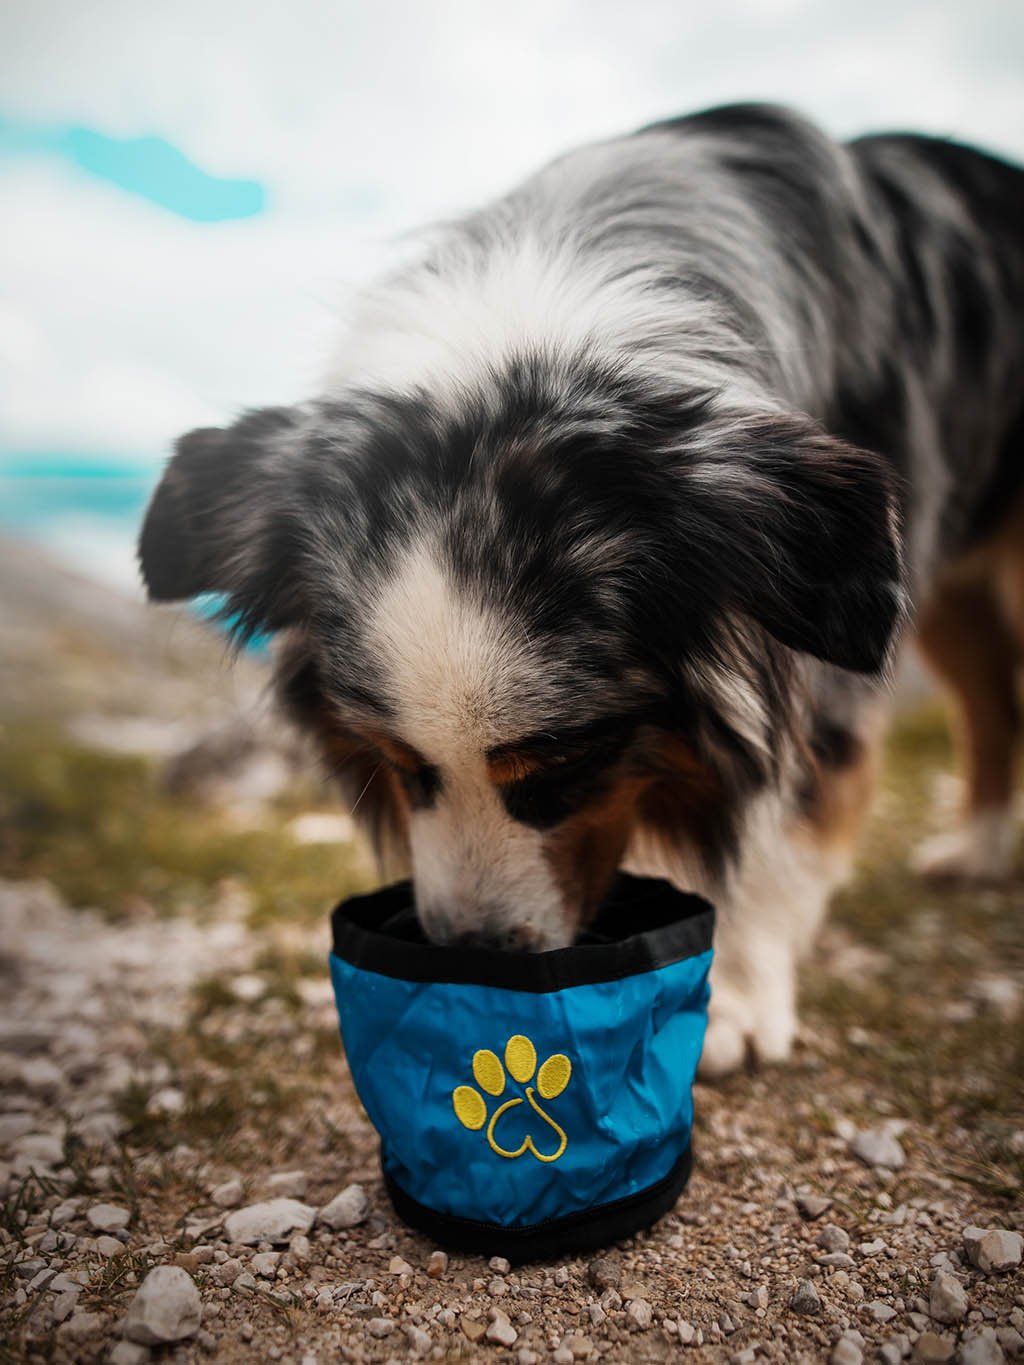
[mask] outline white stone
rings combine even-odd
[[[487,1340],[503,1347],[511,1347],[516,1341],[518,1334],[506,1318],[496,1318],[488,1327],[485,1334]]]
[[[122,1207],[106,1203],[102,1203],[91,1206],[87,1211],[86,1218],[90,1226],[100,1232],[109,1233],[123,1230],[127,1227],[130,1220],[130,1212]]]
[[[210,1191],[210,1198],[217,1207],[228,1209],[236,1208],[241,1204],[243,1196],[243,1184],[241,1178],[233,1177],[213,1187]]]
[[[830,1365],[862,1365],[863,1359],[863,1353],[857,1344],[846,1337],[841,1337],[833,1349],[830,1359]]]
[[[258,1275],[267,1279],[275,1278],[282,1253],[270,1251],[258,1253],[252,1257],[251,1264],[253,1271]]]
[[[970,1262],[984,1273],[1006,1273],[1021,1265],[1024,1240],[1019,1232],[996,1228],[982,1229],[973,1226],[965,1229],[963,1233],[964,1246]]]
[[[308,1232],[317,1216],[314,1208],[299,1201],[287,1198],[278,1198],[251,1205],[228,1214],[224,1220],[224,1229],[229,1241],[252,1245],[264,1240],[273,1243],[286,1241],[293,1232]]]
[[[115,1345],[107,1358],[108,1365],[144,1365],[150,1358],[150,1353],[147,1347],[133,1341],[123,1340]]]
[[[942,1323],[949,1324],[961,1321],[966,1315],[968,1308],[968,1296],[961,1282],[947,1271],[939,1270],[935,1275],[930,1286],[929,1299],[929,1312],[932,1318]]]
[[[626,1314],[632,1328],[643,1331],[649,1329],[653,1319],[653,1312],[650,1304],[643,1298],[634,1298],[627,1303]]]
[[[960,1346],[959,1365],[1004,1365],[1006,1357],[995,1332],[991,1327],[971,1327],[965,1333]]]
[[[198,1289],[186,1270],[177,1266],[158,1266],[147,1274],[135,1296],[124,1321],[123,1334],[131,1340],[146,1345],[157,1345],[184,1340],[196,1334],[202,1319],[202,1305]]]
[[[365,1220],[369,1211],[369,1200],[364,1188],[358,1184],[351,1184],[344,1189],[327,1204],[321,1208],[316,1216],[318,1221],[336,1231],[352,1228]]]
[[[868,1165],[893,1170],[903,1168],[906,1159],[904,1151],[894,1135],[884,1128],[856,1131],[849,1144],[851,1152]]]
[[[272,1173],[268,1176],[265,1182],[266,1193],[271,1196],[280,1196],[301,1199],[305,1197],[308,1185],[308,1177],[305,1170],[292,1170]]]

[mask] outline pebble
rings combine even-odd
[[[644,1331],[650,1328],[653,1320],[653,1311],[648,1301],[642,1298],[634,1298],[627,1303],[626,1315],[631,1326],[636,1330]]]
[[[158,1266],[149,1272],[134,1297],[123,1324],[123,1334],[131,1340],[147,1345],[157,1345],[184,1340],[198,1332],[202,1317],[202,1305],[198,1289],[186,1271],[176,1266]]]
[[[813,1221],[819,1218],[832,1207],[832,1200],[822,1195],[810,1193],[808,1194],[797,1194],[795,1201],[796,1206],[800,1216],[809,1221]]]
[[[463,1334],[472,1345],[479,1342],[487,1330],[487,1324],[477,1318],[463,1314],[460,1320],[460,1328]]]
[[[98,1254],[106,1258],[121,1254],[125,1249],[125,1245],[115,1237],[103,1235],[94,1239],[92,1244],[93,1250]]]
[[[952,1338],[938,1335],[930,1331],[925,1331],[918,1337],[913,1349],[912,1360],[915,1365],[942,1365],[952,1359],[955,1348],[955,1343]]]
[[[377,1317],[369,1320],[367,1327],[368,1332],[374,1337],[379,1339],[387,1336],[394,1330],[395,1324],[394,1319],[382,1317]]]
[[[267,1195],[277,1197],[286,1197],[298,1199],[304,1199],[307,1191],[308,1183],[308,1176],[306,1170],[292,1170],[273,1173],[268,1176],[264,1183],[264,1188]]]
[[[510,1273],[511,1267],[510,1262],[504,1257],[495,1256],[490,1259],[489,1264],[490,1269],[503,1276]]]
[[[425,1355],[431,1348],[431,1339],[427,1331],[411,1323],[404,1329],[411,1353],[415,1356]]]
[[[867,1165],[893,1170],[901,1169],[907,1160],[900,1144],[892,1134],[884,1128],[857,1131],[849,1142],[850,1151]]]
[[[275,1243],[286,1241],[292,1232],[307,1232],[317,1216],[317,1211],[309,1205],[290,1198],[277,1198],[251,1205],[228,1214],[224,1220],[224,1230],[229,1241],[251,1245],[264,1241]]]
[[[884,1324],[892,1320],[896,1315],[896,1310],[878,1299],[866,1305],[866,1310],[875,1321],[879,1323]]]
[[[816,1244],[828,1253],[845,1253],[849,1251],[850,1239],[845,1230],[834,1224],[827,1224],[822,1227],[817,1236]]]
[[[535,1352],[529,1348],[524,1347],[520,1349],[517,1355],[517,1359],[518,1365],[538,1365],[539,1358]]]
[[[270,1251],[258,1253],[251,1258],[251,1267],[256,1274],[264,1278],[271,1279],[275,1278],[282,1253]]]
[[[1024,1240],[1019,1232],[995,1228],[983,1229],[971,1226],[964,1229],[963,1236],[964,1248],[971,1263],[985,1274],[999,1274],[1009,1272],[1021,1265]]]
[[[233,1177],[212,1188],[209,1192],[211,1201],[219,1208],[228,1209],[236,1208],[241,1204],[244,1192],[242,1179]]]
[[[820,1313],[822,1308],[822,1302],[819,1294],[815,1286],[811,1281],[803,1280],[798,1285],[790,1299],[789,1305],[791,1310],[802,1315],[816,1315]]]
[[[863,1354],[859,1346],[847,1337],[841,1337],[836,1343],[830,1357],[830,1365],[862,1365],[863,1359]]]
[[[944,1324],[951,1324],[961,1321],[966,1315],[968,1308],[968,1297],[964,1287],[958,1279],[947,1271],[939,1270],[934,1277],[929,1290],[928,1310],[932,1318]]]
[[[126,1340],[122,1340],[115,1345],[107,1358],[108,1365],[142,1365],[150,1359],[150,1353],[148,1348],[138,1343]]]
[[[92,1206],[87,1210],[86,1217],[89,1225],[100,1232],[109,1233],[126,1229],[130,1220],[130,1214],[127,1209],[107,1203],[101,1203]]]
[[[426,1272],[429,1277],[435,1279],[440,1279],[446,1274],[448,1267],[448,1256],[444,1251],[436,1250],[430,1254],[428,1262]]]
[[[487,1340],[493,1343],[507,1348],[513,1346],[519,1334],[506,1318],[498,1317],[487,1327],[485,1335]]]
[[[390,1260],[388,1268],[388,1273],[394,1275],[413,1274],[413,1267],[403,1258],[399,1256],[395,1256]]]
[[[588,1277],[592,1285],[599,1290],[603,1291],[612,1288],[617,1289],[621,1282],[621,1270],[619,1264],[611,1258],[600,1258],[590,1263],[588,1270]]]
[[[335,1231],[350,1229],[364,1222],[369,1212],[369,1199],[363,1186],[359,1184],[350,1184],[318,1211],[317,1220]]]
[[[970,1327],[965,1333],[960,1345],[959,1358],[959,1365],[1004,1365],[1006,1357],[995,1331],[990,1327]]]
[[[81,1311],[75,1313],[60,1326],[58,1335],[63,1339],[69,1339],[73,1341],[82,1341],[99,1333],[105,1327],[105,1321],[103,1315],[93,1312]]]

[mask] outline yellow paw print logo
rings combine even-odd
[[[556,1162],[567,1149],[566,1132],[540,1107],[534,1095],[538,1094],[547,1102],[563,1094],[572,1074],[571,1060],[562,1053],[553,1054],[537,1069],[537,1050],[527,1037],[517,1034],[508,1039],[504,1053],[504,1068],[496,1053],[486,1049],[476,1051],[472,1061],[473,1077],[481,1089],[494,1098],[500,1097],[506,1089],[506,1071],[517,1084],[525,1086],[525,1101],[539,1118],[557,1135],[558,1145],[554,1151],[540,1151],[529,1133],[514,1151],[501,1146],[494,1133],[503,1115],[525,1103],[521,1096],[510,1097],[497,1107],[488,1121],[488,1104],[478,1091],[469,1085],[460,1085],[451,1093],[455,1114],[464,1127],[471,1131],[479,1131],[486,1125],[486,1138],[491,1149],[502,1158],[517,1159],[528,1151],[540,1162]],[[536,1071],[536,1088],[529,1084]]]

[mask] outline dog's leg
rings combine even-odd
[[[952,695],[956,710],[956,726],[966,772],[965,820],[958,830],[929,839],[912,854],[911,865],[924,875],[994,881],[1008,876],[1013,862],[1015,838],[1012,804],[1014,753],[1020,734],[1021,718],[1015,685],[1020,646],[1011,623],[1014,601],[1001,588],[1012,589],[1012,582],[992,575],[946,583],[937,590],[919,622],[919,644],[923,654]]]
[[[840,758],[819,765],[799,822],[783,819],[779,800],[766,801],[753,813],[744,842],[742,860],[719,907],[708,1031],[700,1071],[709,1078],[736,1070],[748,1057],[767,1064],[787,1060],[796,1032],[796,968],[801,957],[811,949],[833,888],[847,876],[857,836],[873,792],[880,748],[881,715],[877,712]]]

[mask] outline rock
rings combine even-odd
[[[966,1331],[961,1342],[958,1358],[959,1365],[1004,1365],[1006,1357],[995,1331],[991,1327],[975,1326]]]
[[[94,1251],[105,1258],[120,1254],[125,1251],[125,1245],[115,1237],[103,1235],[94,1239],[93,1246]]]
[[[896,1315],[896,1310],[878,1299],[866,1305],[866,1310],[873,1319],[880,1324],[884,1324],[892,1320]]]
[[[394,1320],[390,1318],[380,1317],[369,1319],[367,1329],[371,1336],[381,1339],[387,1336],[394,1330],[395,1324]]]
[[[213,1280],[221,1286],[230,1286],[243,1271],[243,1263],[237,1258],[230,1258],[213,1267],[210,1273]]]
[[[902,1169],[906,1160],[905,1153],[893,1134],[883,1127],[869,1130],[856,1131],[849,1143],[850,1149],[859,1159],[869,1166],[895,1170]]]
[[[592,1285],[601,1291],[611,1288],[617,1289],[621,1283],[621,1270],[619,1264],[610,1258],[604,1257],[591,1262],[588,1268],[588,1277]]]
[[[77,1311],[58,1328],[58,1336],[63,1340],[70,1340],[76,1342],[82,1342],[96,1335],[102,1331],[105,1325],[105,1318],[99,1313],[83,1311]]]
[[[891,1341],[882,1345],[879,1350],[879,1359],[880,1365],[900,1365],[903,1358],[903,1354],[898,1344]]]
[[[209,1191],[211,1200],[217,1207],[225,1209],[235,1209],[241,1204],[243,1197],[243,1183],[239,1177],[233,1177],[215,1186]]]
[[[264,1241],[275,1243],[286,1241],[292,1232],[308,1232],[317,1216],[317,1211],[312,1207],[294,1199],[278,1198],[245,1207],[227,1215],[224,1220],[224,1229],[229,1241],[251,1245]]]
[[[930,1286],[928,1310],[932,1318],[941,1323],[950,1324],[961,1321],[966,1315],[968,1308],[968,1296],[961,1282],[947,1271],[939,1270],[935,1275]]]
[[[472,1345],[479,1342],[487,1330],[487,1325],[481,1320],[464,1313],[460,1319],[460,1328],[463,1334]]]
[[[448,1267],[448,1256],[444,1251],[436,1250],[430,1254],[428,1262],[426,1272],[429,1277],[435,1279],[440,1279],[446,1274]]]
[[[820,1230],[816,1239],[816,1244],[828,1253],[845,1253],[849,1251],[850,1239],[845,1230],[834,1224],[826,1224]]]
[[[870,1241],[865,1241],[859,1244],[858,1249],[859,1254],[863,1257],[871,1257],[884,1254],[887,1249],[886,1243],[881,1239],[875,1239]]]
[[[510,1263],[506,1258],[495,1256],[490,1259],[489,1264],[490,1269],[503,1276],[509,1274],[511,1268]]]
[[[818,1292],[812,1281],[804,1280],[799,1283],[790,1300],[789,1306],[792,1311],[803,1315],[818,1315],[822,1309],[822,1302]]]
[[[626,1308],[626,1316],[631,1327],[635,1330],[645,1331],[649,1329],[653,1320],[653,1311],[648,1301],[642,1298],[634,1298],[629,1301]]]
[[[318,1222],[326,1225],[335,1231],[349,1229],[362,1223],[369,1214],[369,1201],[365,1190],[360,1184],[351,1184],[346,1187],[327,1204],[321,1208],[316,1216]]]
[[[293,1170],[273,1173],[266,1178],[265,1185],[265,1191],[270,1196],[277,1196],[304,1199],[308,1185],[308,1178],[306,1170]]]
[[[1009,1272],[1020,1266],[1024,1249],[1024,1239],[1020,1233],[1008,1230],[991,1228],[983,1229],[971,1226],[963,1231],[964,1248],[971,1263],[985,1274]]]
[[[487,1328],[485,1334],[487,1340],[493,1343],[507,1348],[513,1345],[517,1339],[518,1333],[508,1320],[502,1317],[497,1317]]]
[[[126,1340],[122,1340],[115,1345],[107,1358],[108,1365],[143,1365],[151,1358],[148,1348],[138,1343]]]
[[[565,1346],[560,1346],[553,1352],[552,1359],[555,1365],[573,1365],[573,1357],[571,1349]]]
[[[798,1194],[795,1199],[796,1208],[803,1218],[808,1221],[813,1221],[819,1218],[832,1207],[832,1200],[819,1194],[807,1193],[809,1194]]]
[[[394,1275],[413,1274],[413,1267],[403,1258],[399,1256],[391,1257],[388,1268],[388,1273]]]
[[[766,1285],[760,1285],[746,1295],[746,1301],[749,1306],[755,1310],[762,1309],[767,1309],[769,1301],[769,1293]]]
[[[431,1339],[428,1333],[418,1326],[411,1324],[405,1328],[405,1333],[411,1354],[416,1357],[423,1356],[431,1349]]]
[[[847,1337],[842,1337],[836,1342],[830,1357],[830,1365],[862,1365],[863,1359],[863,1354],[859,1346]]]
[[[923,1331],[915,1343],[912,1358],[914,1365],[942,1365],[952,1359],[956,1345],[951,1338],[938,1335],[930,1331]]]
[[[259,1253],[252,1257],[250,1263],[253,1271],[258,1275],[267,1279],[275,1278],[282,1253],[270,1251]]]
[[[123,1334],[131,1340],[146,1345],[158,1345],[185,1340],[198,1332],[202,1317],[202,1305],[198,1289],[187,1272],[178,1266],[157,1266],[147,1274],[133,1300],[124,1321]]]
[[[87,1211],[86,1216],[89,1225],[99,1231],[107,1233],[120,1231],[126,1229],[130,1220],[130,1214],[128,1210],[111,1204],[103,1203],[91,1206]]]
[[[853,1258],[844,1252],[832,1252],[822,1255],[817,1258],[819,1264],[830,1268],[849,1271],[854,1269],[856,1264]]]

